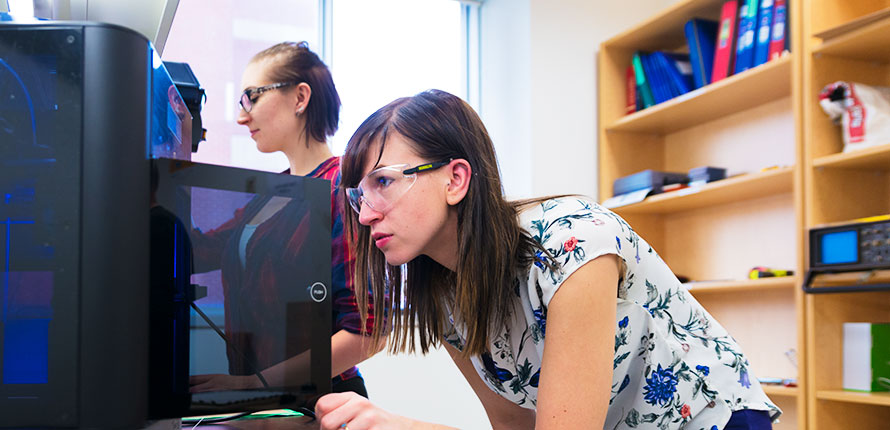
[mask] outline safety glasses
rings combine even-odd
[[[450,163],[450,160],[427,163],[409,169],[409,164],[403,164],[381,167],[371,172],[363,178],[356,188],[346,188],[346,195],[350,205],[356,213],[360,213],[363,203],[379,212],[385,212],[415,184],[418,173],[435,170]]]

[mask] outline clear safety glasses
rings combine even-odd
[[[381,167],[371,172],[354,188],[346,188],[346,195],[350,205],[359,214],[364,203],[378,212],[385,212],[415,184],[418,173],[434,170],[449,164],[451,160],[437,162],[427,163],[409,169],[409,164],[403,164]]]

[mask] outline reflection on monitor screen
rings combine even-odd
[[[163,380],[172,373],[173,384],[155,389],[155,394],[192,392],[189,397],[178,400],[188,403],[188,415],[304,406],[329,390],[331,311],[326,289],[330,282],[330,184],[325,181],[159,158],[156,162],[158,182],[152,198],[152,240],[159,259],[152,262],[153,328],[162,333],[172,332],[179,342],[170,342],[170,335],[153,339],[152,363],[170,363],[152,371],[166,373],[150,379]],[[286,362],[295,371],[282,374],[265,370]],[[322,295],[314,294],[317,284],[325,288]],[[188,354],[170,349],[187,349]],[[177,405],[169,406],[172,416]]]

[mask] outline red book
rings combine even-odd
[[[768,59],[772,60],[780,57],[785,48],[786,42],[787,11],[786,0],[775,0],[773,21],[769,49]]]
[[[626,76],[626,102],[625,113],[628,114],[632,113],[636,111],[637,98],[636,93],[636,80],[633,65],[629,65],[627,69]]]
[[[735,34],[738,10],[738,4],[737,0],[728,0],[723,5],[719,25],[714,58],[714,64],[711,82],[716,82],[731,75],[735,50],[735,44],[736,38]]]

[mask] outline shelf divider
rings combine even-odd
[[[849,169],[869,169],[882,170],[886,171],[890,170],[890,141],[887,144],[866,148],[851,152],[834,154],[817,158],[813,162],[814,167],[836,168]]]
[[[827,400],[852,403],[873,405],[882,406],[890,406],[890,392],[870,393],[863,393],[840,390],[818,390],[816,393],[816,398],[822,400]]]
[[[884,18],[861,27],[854,27],[852,31],[824,42],[813,49],[813,55],[829,55],[872,62],[890,62],[890,16],[885,16]]]
[[[795,276],[787,276],[750,280],[695,281],[684,284],[693,295],[712,293],[775,290],[794,289],[798,284],[798,278]]]
[[[791,92],[791,55],[786,56],[698,89],[651,107],[622,117],[605,128],[607,132],[633,132],[667,134],[752,108],[763,104],[789,96]]]

